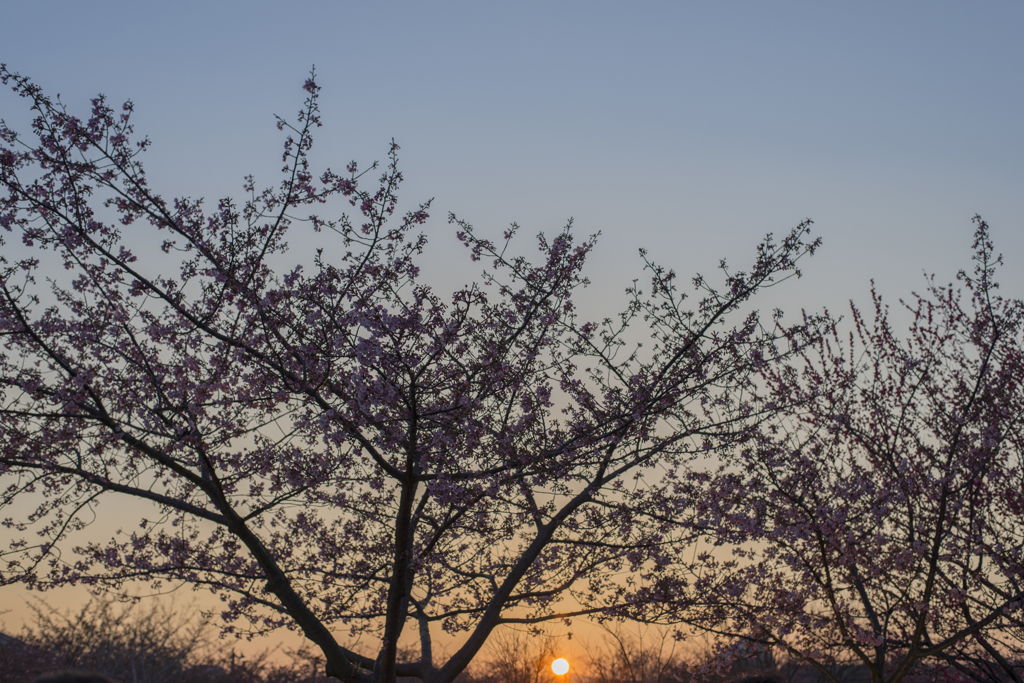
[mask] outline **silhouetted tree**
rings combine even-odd
[[[866,666],[874,680],[893,683],[943,664],[977,680],[1021,680],[1024,657],[1024,455],[1024,383],[1024,301],[999,296],[994,274],[1002,259],[994,253],[987,224],[976,217],[973,274],[959,273],[961,287],[939,285],[930,277],[926,292],[902,303],[909,333],[899,336],[881,296],[873,291],[873,317],[851,304],[852,331],[844,338],[839,324],[789,364],[765,367],[766,398],[786,407],[778,420],[765,424],[761,437],[736,449],[714,481],[701,509],[721,530],[720,541],[741,549],[727,562],[722,554],[705,562],[706,577],[719,583],[719,607],[690,613],[697,624],[778,647],[825,672],[829,663],[843,660]]]
[[[595,238],[576,242],[569,230],[537,240],[539,261],[507,255],[515,225],[497,246],[452,216],[470,257],[490,264],[481,279],[443,298],[417,278],[429,202],[397,218],[397,145],[375,189],[364,190],[354,161],[344,173],[312,171],[309,154],[319,121],[315,78],[306,80],[307,101],[294,124],[278,119],[285,136],[282,183],[262,191],[247,177],[245,201],[222,200],[208,213],[199,199],[165,197],[150,186],[139,158],[150,142],[133,138],[130,101],[117,112],[98,96],[88,117],[76,117],[27,79],[2,67],[0,77],[35,110],[31,141],[0,125],[0,224],[8,237],[0,264],[0,505],[17,535],[4,553],[3,580],[39,589],[75,581],[118,588],[128,581],[181,582],[207,587],[226,600],[224,618],[260,629],[297,628],[323,653],[328,673],[346,681],[393,681],[400,675],[447,683],[468,665],[497,626],[596,613],[641,618],[661,610],[667,596],[692,595],[690,541],[713,530],[692,523],[699,485],[686,474],[692,462],[741,438],[774,408],[749,400],[757,373],[778,362],[798,330],[778,331],[745,306],[757,291],[796,273],[796,261],[817,246],[804,222],[779,242],[764,240],[749,270],[726,273],[720,289],[699,276],[692,281],[700,299],[691,307],[671,271],[644,259],[652,278],[650,294],[631,286],[627,309],[598,323],[578,319],[576,297]],[[90,541],[72,558],[66,540],[85,524],[92,506],[114,494],[147,502],[151,512],[104,543]],[[465,634],[464,644],[444,663],[434,660],[430,625]],[[398,664],[398,640],[408,623],[420,634],[420,662]],[[329,220],[308,212],[340,197],[358,212]],[[374,646],[357,653],[339,643],[339,632],[375,634]],[[305,249],[293,258],[285,238],[301,222]],[[627,348],[628,333],[647,344]]]

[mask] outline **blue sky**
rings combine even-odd
[[[1007,2],[503,2],[91,2],[17,2],[5,7],[0,59],[82,112],[97,92],[136,102],[136,128],[155,142],[147,162],[153,186],[164,195],[240,196],[243,175],[254,172],[259,184],[275,182],[281,146],[272,114],[293,115],[303,100],[302,83],[314,63],[324,95],[315,159],[340,171],[347,161],[383,159],[392,136],[401,145],[408,203],[435,197],[427,277],[449,275],[454,232],[444,219],[450,210],[496,236],[512,220],[523,225],[523,234],[558,230],[571,215],[580,234],[603,232],[590,272],[598,297],[615,297],[641,271],[636,249],[642,246],[684,275],[712,271],[723,255],[741,265],[766,231],[782,232],[809,216],[826,246],[772,305],[842,308],[849,297],[865,303],[871,277],[892,300],[920,286],[924,269],[947,281],[970,262],[971,216],[983,214],[1010,266],[1002,275],[1006,295],[1024,294],[1024,4]],[[0,116],[17,126],[27,119],[23,101],[3,91]]]
[[[146,165],[161,192],[215,198],[240,192],[241,176],[252,171],[263,182],[274,182],[280,143],[271,114],[293,115],[302,101],[301,83],[313,63],[324,91],[316,158],[337,168],[353,158],[365,163],[383,157],[392,136],[401,146],[408,202],[436,197],[428,232],[438,246],[452,241],[444,218],[450,209],[487,231],[517,220],[528,234],[556,230],[572,215],[581,234],[603,231],[592,274],[617,293],[639,270],[635,249],[643,245],[682,273],[711,270],[722,255],[741,263],[761,235],[812,217],[826,248],[805,270],[812,279],[786,292],[789,308],[864,299],[870,277],[894,297],[920,285],[923,269],[949,280],[969,259],[970,217],[977,212],[987,218],[1010,265],[1024,263],[1024,133],[1024,40],[1024,5],[1014,3],[888,2],[827,3],[791,2],[641,3],[563,2],[380,2],[211,3],[37,2],[9,6],[0,58],[79,108],[96,92],[137,102],[137,129],[155,141]],[[24,112],[16,98],[0,93],[0,113],[10,121]],[[454,252],[436,252],[435,264]]]

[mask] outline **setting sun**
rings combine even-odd
[[[558,658],[552,662],[551,666],[552,670],[555,674],[560,676],[566,674],[569,669],[569,664],[567,660],[563,658]]]

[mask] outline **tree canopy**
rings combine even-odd
[[[651,287],[629,286],[627,307],[600,320],[582,320],[576,308],[596,236],[580,241],[569,230],[537,237],[538,258],[515,257],[515,224],[495,243],[455,216],[448,217],[469,258],[487,267],[480,279],[443,297],[418,277],[430,201],[402,214],[398,209],[398,148],[394,143],[374,185],[354,161],[342,172],[313,170],[309,154],[320,119],[316,78],[305,81],[306,101],[296,120],[277,119],[285,138],[281,182],[262,190],[247,176],[242,200],[223,198],[208,210],[201,199],[164,197],[149,185],[140,157],[150,143],[133,135],[131,101],[116,111],[100,95],[87,116],[77,117],[28,79],[1,67],[0,77],[36,114],[29,136],[0,125],[0,227],[4,229],[0,270],[0,507],[12,540],[3,552],[2,580],[40,589],[73,582],[117,589],[132,581],[205,586],[224,599],[226,628],[297,628],[325,654],[328,673],[346,681],[393,681],[398,674],[440,683],[455,679],[498,625],[588,616],[650,620],[712,591],[690,549],[697,538],[718,533],[701,514],[706,458],[749,442],[779,407],[756,391],[761,378],[801,346],[815,319],[784,328],[779,312],[765,320],[749,304],[756,292],[798,273],[797,261],[817,248],[806,220],[778,241],[766,237],[746,270],[723,269],[720,285],[697,275],[681,292],[675,272],[642,256]],[[149,512],[100,542],[74,543],[93,506],[108,496],[129,496],[150,504]],[[430,626],[463,635],[463,645],[445,662],[434,661]],[[419,634],[420,662],[397,663],[398,640],[407,627]],[[360,653],[345,646],[349,635],[372,632],[374,647]],[[298,234],[308,249],[289,249],[288,236]]]
[[[728,453],[701,507],[717,520],[721,541],[744,550],[737,564],[705,569],[723,579],[719,610],[692,610],[694,621],[716,631],[755,639],[821,669],[840,661],[866,666],[875,681],[900,682],[923,666],[943,666],[960,680],[1019,681],[1024,677],[1024,456],[1021,421],[1024,410],[1024,300],[1000,297],[995,276],[1003,258],[995,253],[987,223],[975,216],[974,271],[959,273],[960,286],[941,285],[929,277],[925,292],[901,301],[894,315],[873,287],[873,310],[866,314],[851,302],[848,334],[842,321],[830,317],[829,331],[788,361],[765,371],[764,395],[784,407],[757,438]],[[895,321],[906,320],[907,332],[901,335]]]

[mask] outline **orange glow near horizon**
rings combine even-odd
[[[560,676],[564,675],[568,672],[569,668],[569,664],[567,660],[563,658],[558,658],[553,661],[551,666],[552,670],[555,674]]]

